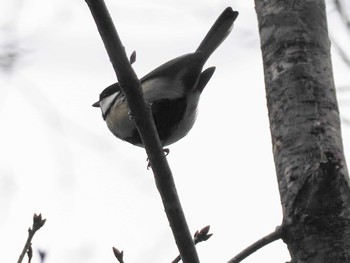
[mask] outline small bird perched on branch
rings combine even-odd
[[[211,28],[195,52],[178,57],[158,67],[142,78],[140,80],[144,97],[147,102],[150,103],[153,116],[160,140],[163,146],[169,145],[183,138],[192,128],[196,118],[197,108],[200,95],[215,71],[215,67],[208,68],[202,72],[203,67],[209,57],[215,50],[225,39],[231,31],[234,22],[238,15],[238,11],[233,11],[231,7],[227,7],[222,13]],[[99,101],[93,104],[94,107],[100,107],[102,112],[102,116],[111,132],[117,137],[132,144],[143,147],[143,143],[136,127],[129,113],[128,105],[125,97],[120,87],[119,83],[114,83],[100,93]]]

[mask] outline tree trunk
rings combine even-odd
[[[334,263],[350,262],[350,191],[348,174],[342,144],[339,114],[334,85],[330,53],[330,42],[328,37],[325,4],[323,0],[286,1],[276,0],[265,1],[255,0],[256,10],[258,18],[264,67],[266,93],[275,164],[283,212],[283,225],[282,238],[287,245],[293,262],[314,263],[330,262]]]

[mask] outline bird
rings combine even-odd
[[[224,41],[231,31],[234,23],[239,13],[228,6],[216,20],[198,47],[195,52],[183,55],[173,59],[161,65],[140,79],[143,94],[145,99],[149,104],[151,108],[152,114],[162,146],[164,147],[174,143],[186,136],[193,126],[196,120],[198,103],[201,93],[211,78],[215,70],[215,66],[202,70],[207,60],[220,44]],[[99,97],[99,100],[92,105],[101,109],[103,118],[111,132],[118,138],[137,146],[144,147],[143,143],[129,110],[127,101],[119,83],[114,83],[103,90]]]

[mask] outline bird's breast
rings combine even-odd
[[[188,94],[184,94],[183,90],[179,86],[176,90],[172,84],[170,92],[165,92],[164,90],[159,88],[165,94],[160,94],[156,92],[158,88],[159,80],[151,81],[143,83],[143,89],[146,100],[150,103],[153,116],[162,145],[165,146],[169,145],[183,138],[192,128],[196,118],[197,107],[200,94],[196,92]],[[109,113],[106,117],[106,123],[111,132],[117,137],[138,146],[143,146],[141,139],[133,120],[131,118],[126,100],[115,100],[114,104],[111,107]],[[152,89],[148,89],[148,85],[152,85]]]
[[[129,141],[131,143],[137,145],[141,144],[141,140],[138,134],[137,129],[130,115],[128,106],[126,101],[120,101],[119,103],[115,103],[111,108],[109,113],[106,118],[106,123],[110,131],[117,137],[123,140]]]

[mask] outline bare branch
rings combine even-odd
[[[162,148],[152,116],[150,106],[145,102],[141,88],[141,84],[131,66],[129,60],[126,55],[125,50],[118,35],[106,6],[103,0],[85,0],[88,5],[93,16],[98,29],[123,92],[127,99],[129,107],[147,153],[151,165],[158,190],[161,196],[166,213],[177,245],[180,253],[186,262],[198,263],[199,260],[179,199],[172,174]]]
[[[226,263],[236,263],[240,262],[247,257],[255,252],[259,249],[281,238],[282,232],[282,227],[280,226],[278,227],[277,227],[275,231],[262,238],[251,245],[238,254]]]

